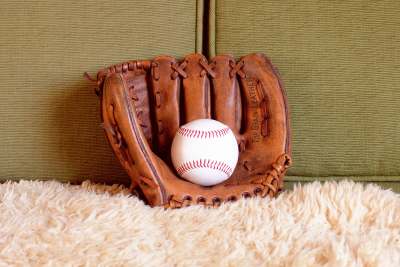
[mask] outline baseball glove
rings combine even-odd
[[[133,187],[139,187],[149,205],[174,208],[196,204],[202,204],[208,206],[217,206],[226,201],[233,201],[242,197],[276,195],[282,188],[284,175],[291,162],[289,116],[285,92],[277,72],[267,58],[262,54],[250,54],[237,61],[230,55],[219,55],[209,61],[201,54],[192,54],[179,61],[169,56],[160,56],[148,61],[130,61],[101,70],[97,74],[97,86],[96,91],[100,98],[102,120],[106,135],[114,152],[131,178]],[[223,183],[213,186],[205,187],[191,183],[178,177],[171,162],[170,153],[171,143],[180,125],[199,118],[211,118],[222,122],[230,127],[235,134],[239,148],[239,158],[238,163],[231,177]]]

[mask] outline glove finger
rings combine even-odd
[[[192,54],[185,57],[184,61],[181,64],[181,68],[184,68],[183,90],[184,114],[183,113],[184,123],[197,119],[210,118],[210,82],[206,74],[213,71],[210,68],[205,57],[200,54]]]
[[[136,61],[136,62],[129,64],[115,65],[115,71],[120,74],[123,81],[123,86],[128,98],[130,102],[134,106],[138,124],[140,126],[143,133],[151,148],[153,144],[153,129],[151,121],[150,105],[149,94],[149,89],[148,82],[146,77],[149,63],[145,62]],[[116,82],[116,81],[109,83],[113,85],[118,82]],[[142,66],[142,63],[147,65],[146,67]]]
[[[211,63],[215,72],[215,76],[212,80],[212,94],[211,92],[212,100],[212,114],[213,118],[224,123],[230,127],[237,137],[241,128],[242,108],[239,86],[235,73],[234,67],[236,66],[234,58],[229,55],[221,55],[213,58]]]
[[[130,88],[134,88],[139,89],[142,80],[146,74],[135,75],[134,73],[113,73],[105,79],[102,100],[102,115],[104,128],[109,141],[113,150],[118,157],[122,165],[134,180],[138,181],[142,189],[153,195],[154,200],[161,203],[166,201],[165,192],[158,190],[161,177],[156,158],[152,152],[149,142],[146,141],[147,138],[139,116],[135,102],[130,101]],[[130,84],[133,83],[134,87]]]
[[[240,59],[240,61],[243,65],[241,69],[245,74],[241,79],[241,83],[244,90],[245,102],[245,109],[244,113],[246,117],[245,134],[250,141],[250,144],[257,143],[262,141],[266,144],[273,144],[273,147],[277,150],[288,153],[290,137],[289,132],[288,110],[286,100],[286,96],[278,75],[269,60],[263,54],[251,54]]]
[[[151,79],[152,81],[152,88],[151,92],[154,103],[154,109],[155,123],[157,130],[157,134],[155,138],[155,145],[157,153],[163,160],[169,161],[171,144],[175,134],[179,127],[180,123],[180,109],[179,105],[180,93],[180,75],[175,69],[178,67],[175,59],[168,56],[161,56],[154,59],[152,63]]]

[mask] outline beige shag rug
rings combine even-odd
[[[86,182],[79,186],[73,186],[56,182],[36,182],[22,181],[18,183],[7,183],[0,185],[0,266],[289,266],[400,266],[400,196],[373,185],[365,186],[351,182],[316,183],[296,187],[294,191],[283,193],[276,199],[244,199],[234,203],[224,205],[217,209],[207,209],[197,206],[176,210],[153,209],[145,205],[135,197],[129,195],[127,189],[116,186],[109,187]]]

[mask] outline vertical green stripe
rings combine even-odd
[[[202,53],[203,48],[202,44],[203,40],[203,21],[204,9],[204,5],[203,0],[197,0],[196,3],[196,38],[195,36],[196,41],[195,45],[195,49],[197,53]]]
[[[209,55],[210,57],[214,57],[216,54],[216,44],[215,40],[216,32],[216,1],[214,0],[210,0],[210,4],[208,12],[209,12],[209,33],[208,31],[209,37]]]

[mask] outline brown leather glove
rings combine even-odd
[[[160,56],[150,61],[131,61],[99,71],[97,75],[98,93],[101,103],[101,111],[105,132],[114,152],[131,178],[134,186],[139,186],[150,206],[162,206],[174,208],[198,203],[209,206],[217,206],[222,202],[235,200],[241,197],[276,195],[283,185],[283,176],[290,163],[290,139],[289,116],[285,93],[277,73],[268,59],[263,54],[252,54],[242,57],[237,63],[232,56],[224,55],[214,57],[209,63],[202,54],[190,54],[181,61],[169,56]],[[238,163],[233,174],[226,182],[210,187],[205,187],[191,183],[178,177],[171,163],[170,154],[171,143],[180,125],[199,118],[212,118],[227,124],[236,135],[240,153]]]

